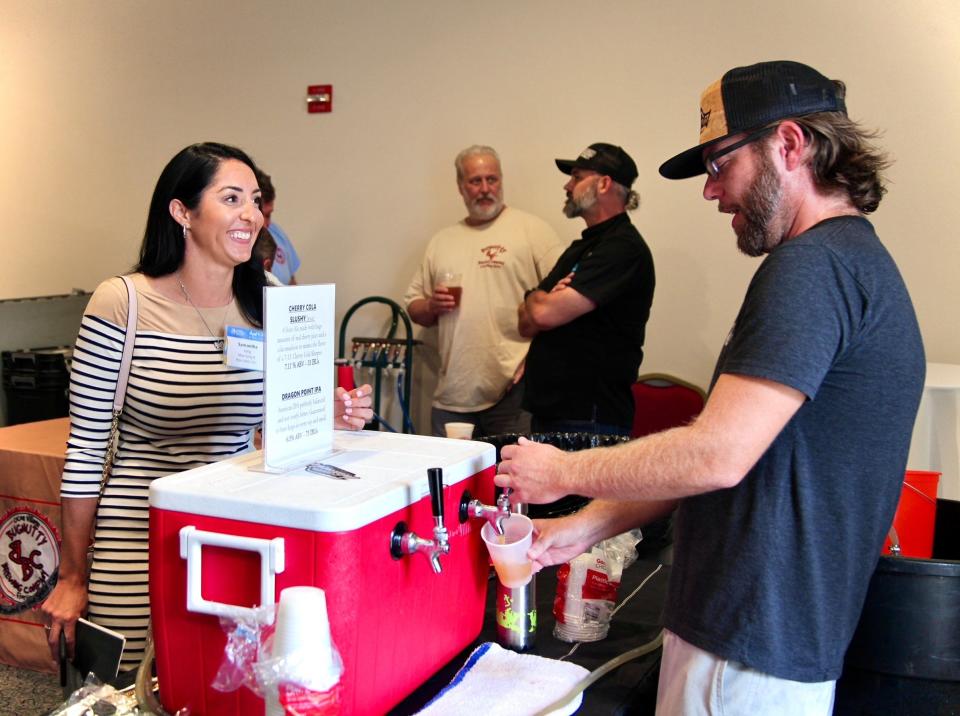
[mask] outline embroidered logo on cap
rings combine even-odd
[[[581,159],[589,160],[595,157],[597,153],[594,149],[588,147],[588,148],[583,151],[580,156]]]
[[[709,123],[710,116],[711,114],[711,110],[704,111],[701,107],[700,116],[700,130],[701,132],[706,128]]]

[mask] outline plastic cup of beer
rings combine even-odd
[[[527,516],[515,513],[503,522],[504,535],[498,535],[492,525],[488,522],[482,528],[481,535],[487,548],[501,584],[509,588],[523,587],[532,580],[532,561],[526,556],[532,542],[533,524]]]
[[[462,295],[462,274],[458,272],[452,272],[448,271],[440,273],[439,280],[439,284],[445,287],[454,298],[456,307],[460,306]]]
[[[447,438],[469,440],[473,437],[474,426],[472,423],[464,422],[448,422],[444,424],[445,433]]]

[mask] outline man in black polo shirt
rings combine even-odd
[[[519,330],[522,336],[533,337],[526,361],[524,409],[531,411],[533,432],[580,431],[608,434],[629,434],[634,412],[631,384],[636,381],[655,283],[651,252],[625,212],[637,208],[640,199],[630,188],[637,177],[636,164],[621,147],[598,142],[585,149],[575,160],[556,160],[557,167],[571,178],[564,187],[567,197],[564,212],[569,218],[582,217],[587,225],[580,240],[574,241],[536,290],[530,291],[518,308]]]

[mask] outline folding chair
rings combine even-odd
[[[706,393],[702,388],[674,376],[663,373],[651,373],[639,376],[637,382],[632,387],[635,404],[635,411],[631,434],[633,438],[642,436],[687,424],[700,413],[706,401]]]

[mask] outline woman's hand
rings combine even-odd
[[[51,593],[39,608],[48,629],[47,635],[48,645],[55,664],[59,661],[59,643],[62,632],[66,640],[68,656],[72,656],[74,651],[76,620],[86,613],[88,601],[88,558],[87,551],[98,502],[97,497],[77,498],[64,496],[61,502],[61,523],[62,537],[58,581]]]
[[[335,390],[334,427],[338,429],[361,430],[365,424],[373,419],[372,398],[372,388],[368,383],[348,392],[339,386]]]
[[[60,579],[40,607],[40,611],[46,624],[48,646],[55,665],[59,663],[59,643],[61,631],[64,635],[67,647],[67,655],[72,658],[75,646],[75,633],[77,619],[86,613],[88,601],[88,588],[86,582]]]

